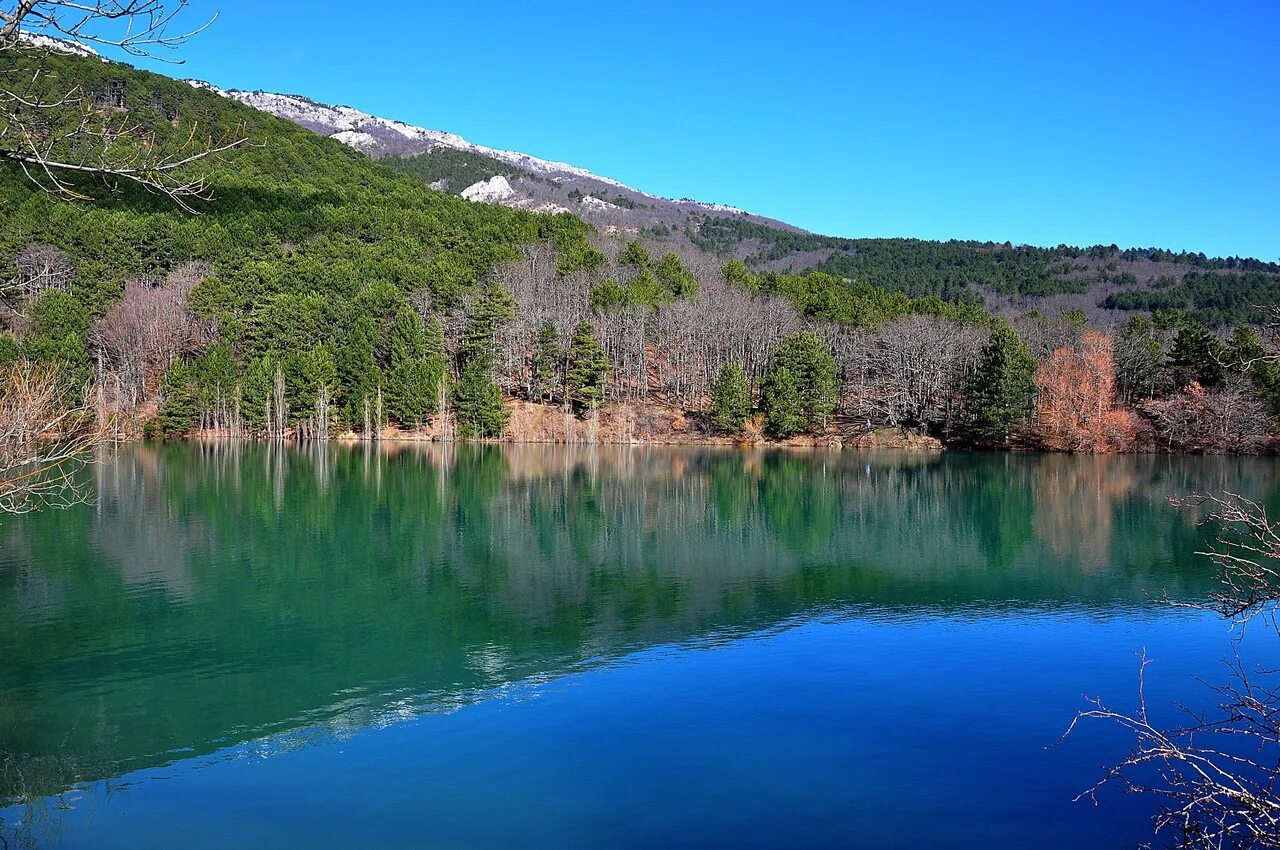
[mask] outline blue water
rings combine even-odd
[[[622,464],[548,449],[545,456],[289,456],[282,476],[251,449],[233,465],[184,447],[124,454],[99,473],[99,502],[57,517],[26,518],[1,527],[3,744],[10,801],[0,836],[39,847],[1025,847],[1132,847],[1151,839],[1152,800],[1112,792],[1073,802],[1132,743],[1113,727],[1088,725],[1054,746],[1088,694],[1125,709],[1135,705],[1139,651],[1150,654],[1147,695],[1156,714],[1175,720],[1175,702],[1208,703],[1194,675],[1221,679],[1234,634],[1217,618],[1151,602],[1164,589],[1189,598],[1213,585],[1192,547],[1202,530],[1162,500],[1170,481],[1273,486],[1273,462],[1194,459],[1008,459],[958,456],[925,460],[829,455],[787,459],[652,452]],[[1016,539],[976,531],[974,504]],[[1274,660],[1272,645],[1245,648]]]

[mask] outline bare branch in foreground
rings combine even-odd
[[[89,410],[60,385],[56,369],[21,362],[0,371],[0,514],[22,514],[44,507],[66,507],[83,500],[86,494],[78,475],[81,468],[91,460],[92,448],[104,442],[107,429],[104,423],[95,422]]]

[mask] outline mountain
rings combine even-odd
[[[548,213],[573,212],[605,232],[662,237],[693,230],[710,217],[723,217],[786,230],[799,230],[786,224],[725,205],[657,196],[570,164],[542,159],[528,154],[479,145],[450,132],[429,129],[366,113],[348,106],[330,106],[303,96],[260,91],[222,90],[194,79],[190,84],[218,92],[227,97],[339,141],[375,159],[383,160],[397,169],[415,175],[434,188],[471,200]]]
[[[1116,323],[1130,311],[1183,310],[1212,325],[1261,320],[1265,314],[1257,305],[1280,301],[1280,264],[1243,258],[1213,258],[1197,253],[1111,245],[1039,247],[990,242],[868,238],[854,239],[817,235],[780,221],[719,204],[660,197],[570,164],[475,144],[454,133],[423,128],[344,106],[330,106],[300,95],[217,89],[205,82],[189,82],[341,142],[439,190],[476,202],[547,213],[572,212],[606,234],[641,238],[716,262],[737,258],[759,273],[821,272],[917,297],[934,296],[953,302],[979,303],[1000,314],[1015,315],[1033,309],[1049,313],[1075,309],[1104,324]]]

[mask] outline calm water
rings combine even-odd
[[[1154,707],[1206,699],[1192,672],[1216,678],[1233,638],[1220,621],[1149,602],[1151,595],[1200,596],[1212,585],[1193,515],[1167,506],[1167,495],[1222,488],[1278,499],[1277,463],[1255,459],[861,455],[494,447],[305,451],[245,447],[134,447],[96,468],[96,501],[69,511],[0,519],[0,831],[8,846],[120,848],[345,847],[1130,847],[1149,837],[1149,802],[1112,793],[1098,806],[1071,802],[1128,743],[1114,730],[1094,726],[1051,748],[1087,693],[1132,706],[1138,650],[1150,652],[1149,693]]]

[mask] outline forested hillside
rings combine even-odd
[[[208,181],[210,200],[192,200],[193,213],[135,187],[85,178],[68,186],[91,200],[68,199],[17,166],[0,166],[0,364],[51,368],[100,418],[128,432],[315,438],[413,431],[421,435],[585,440],[729,437],[860,441],[878,427],[908,428],[957,444],[1100,451],[1140,448],[1252,452],[1269,447],[1280,377],[1253,362],[1263,342],[1253,330],[1215,336],[1203,325],[1262,318],[1252,305],[1276,302],[1277,267],[1252,261],[1105,248],[1084,251],[900,240],[831,240],[735,219],[710,218],[688,234],[601,232],[573,214],[548,215],[461,200],[449,192],[495,164],[455,153],[430,153],[388,164],[204,88],[97,59],[25,50],[0,53],[0,74],[40,64],[47,94],[78,87],[82,101],[24,117],[50,139],[83,122],[126,118],[107,153],[245,143],[189,167]],[[1100,274],[1119,287],[1112,309],[1143,311],[1109,336],[1096,332],[1080,310],[995,316],[984,308],[984,292],[1029,298],[1078,290]],[[814,258],[819,270],[790,274],[782,261],[801,252]],[[1167,280],[1135,280],[1137,267],[1180,269]]]
[[[1210,258],[1201,253],[1174,252],[1156,248],[1122,249],[1114,245],[1083,248],[1061,245],[1051,248],[962,241],[936,242],[914,239],[845,239],[784,230],[738,219],[712,217],[688,234],[695,244],[720,256],[739,256],[751,267],[764,270],[805,267],[916,296],[934,296],[953,302],[1026,305],[1029,299],[1059,295],[1078,296],[1072,306],[1120,311],[1181,310],[1212,326],[1260,322],[1266,317],[1266,305],[1280,302],[1280,264],[1245,258]]]

